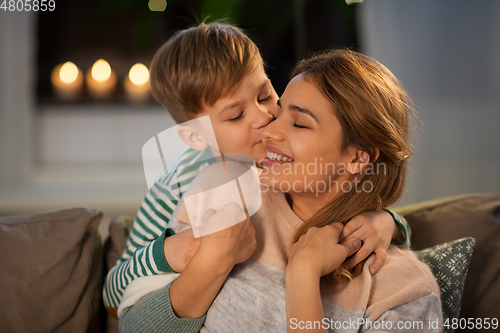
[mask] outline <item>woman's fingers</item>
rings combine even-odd
[[[333,239],[337,242],[338,242],[343,230],[344,226],[342,223],[336,222],[337,223],[333,223],[322,228],[317,228],[320,229],[326,228],[324,230],[333,232],[332,233],[334,238]]]

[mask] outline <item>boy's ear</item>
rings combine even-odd
[[[188,126],[179,126],[178,129],[178,134],[182,141],[186,143],[189,147],[195,150],[202,151],[206,149],[207,149],[208,145],[207,144],[201,137],[195,128]]]
[[[347,171],[352,174],[359,174],[367,167],[369,163],[374,163],[379,158],[380,152],[378,148],[374,148],[371,154],[367,152],[362,150],[358,150],[355,155],[355,156],[349,164],[348,162]]]

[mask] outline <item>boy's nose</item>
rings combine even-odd
[[[279,120],[278,119],[270,123],[264,128],[263,133],[262,135],[265,140],[276,141],[283,141],[284,139],[284,135],[282,130],[281,129]]]
[[[253,127],[257,129],[267,126],[274,118],[274,115],[267,110],[267,108],[259,108],[256,113],[253,120]]]
[[[278,105],[277,103],[278,99],[277,95],[276,97],[270,105],[267,106],[267,110],[273,117],[273,119],[276,119],[278,117],[279,113]]]

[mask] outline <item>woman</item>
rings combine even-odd
[[[203,325],[202,331],[217,332],[255,332],[340,330],[344,332],[423,330],[430,331],[429,322],[441,319],[439,289],[429,269],[417,259],[412,252],[390,247],[386,263],[377,275],[370,275],[368,268],[374,257],[348,271],[340,266],[351,252],[338,243],[343,227],[352,217],[364,211],[380,209],[395,202],[402,195],[410,151],[408,134],[409,110],[406,94],[390,71],[376,61],[353,51],[337,50],[311,57],[298,64],[280,102],[280,116],[265,129],[263,141],[269,151],[262,180],[264,188],[262,209],[248,221],[206,237],[202,237],[199,250],[177,280],[168,286],[147,296],[125,313],[121,321],[122,328],[138,329],[147,324],[168,331],[196,331]],[[310,172],[304,165],[320,164],[320,172]],[[206,284],[200,287],[194,276],[204,276]],[[210,212],[204,219],[215,218],[219,213]],[[257,246],[251,237],[256,232]],[[239,244],[236,252],[231,242]],[[208,310],[206,316],[196,319]]]

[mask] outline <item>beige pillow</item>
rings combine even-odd
[[[82,208],[76,208],[32,215],[5,217],[0,217],[0,249],[1,257],[0,284],[1,295],[0,300],[0,320],[2,332],[99,332],[99,325],[103,268],[101,240],[97,230],[98,225],[102,218],[102,212],[98,210],[89,210]]]

